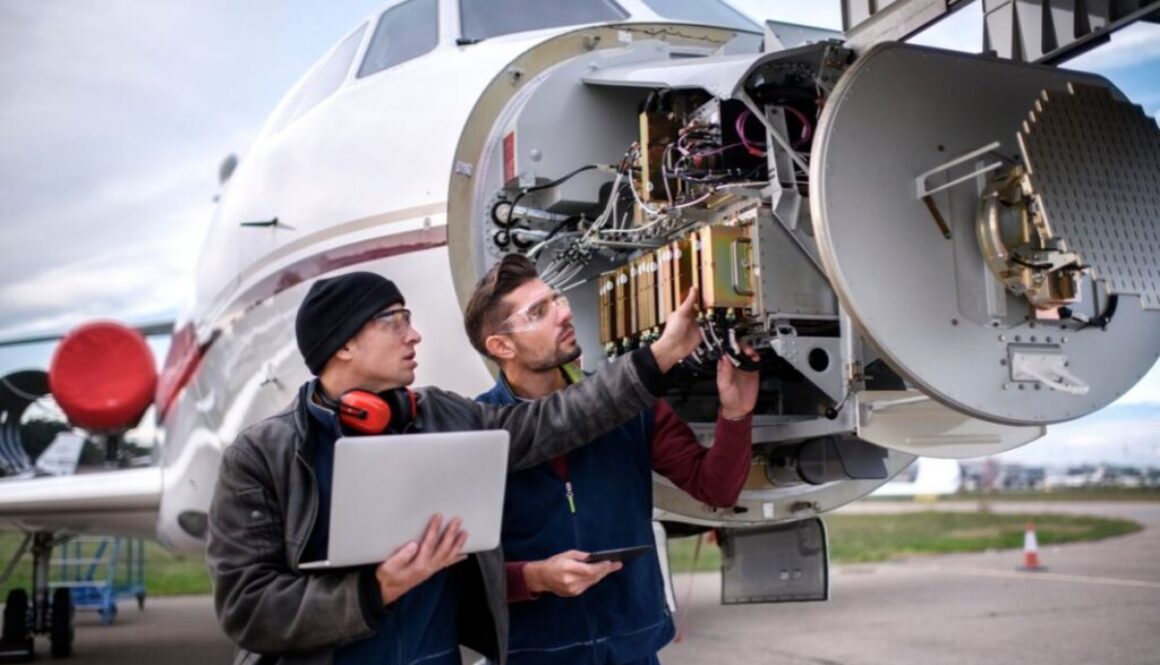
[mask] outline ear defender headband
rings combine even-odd
[[[404,433],[417,427],[417,403],[415,395],[412,391],[404,387],[377,393],[357,389],[348,391],[339,397],[337,408],[340,423],[344,433],[359,435],[372,435],[388,433]]]

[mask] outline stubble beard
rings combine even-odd
[[[536,359],[528,364],[528,369],[538,372],[543,372],[555,369],[563,365],[574,361],[582,355],[582,349],[578,343],[572,350],[567,350],[558,346],[554,348],[552,352],[541,358]]]

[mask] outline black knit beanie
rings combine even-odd
[[[378,274],[367,272],[355,272],[314,282],[298,311],[296,321],[296,335],[298,347],[311,373],[318,375],[334,353],[356,334],[369,319],[392,304],[406,302],[394,283]]]

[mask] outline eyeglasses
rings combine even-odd
[[[370,319],[383,325],[390,332],[397,335],[401,335],[407,332],[411,327],[411,310],[404,308],[384,311],[375,315]]]
[[[509,334],[529,331],[539,328],[544,322],[552,317],[558,308],[564,310],[570,311],[570,306],[567,296],[560,292],[554,290],[534,300],[528,305],[512,314],[502,323],[494,334]]]

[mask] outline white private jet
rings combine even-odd
[[[1041,437],[1045,425],[1097,411],[1130,388],[1160,356],[1160,135],[1154,122],[1105,78],[1051,66],[1137,19],[1157,20],[1160,2],[985,2],[985,56],[907,45],[903,40],[969,3],[965,0],[843,0],[844,34],[774,22],[758,25],[719,0],[398,0],[360,24],[313,67],[280,103],[242,162],[223,164],[223,192],[200,257],[191,308],[179,319],[155,397],[160,429],[154,467],[0,484],[0,521],[36,534],[37,571],[57,536],[81,532],[150,536],[177,551],[201,552],[218,460],[240,429],[281,409],[308,375],[294,343],[293,314],[313,280],[351,270],[374,270],[398,282],[423,333],[417,381],[473,395],[492,384],[492,369],[471,350],[462,327],[462,305],[481,274],[504,253],[522,252],[536,259],[546,280],[569,293],[588,368],[651,339],[688,286],[700,286],[705,343],[677,377],[669,402],[710,442],[717,401],[709,367],[745,339],[763,351],[762,391],[754,424],[753,470],[736,507],[711,510],[658,477],[654,494],[657,519],[676,531],[716,527],[727,546],[724,602],[826,599],[828,592],[826,541],[820,515],[872,492],[920,456],[958,458],[995,454]],[[51,629],[46,577],[37,577],[32,631]]]
[[[871,497],[911,497],[917,500],[927,500],[956,493],[962,488],[962,468],[957,460],[919,457],[912,465],[872,492]]]

